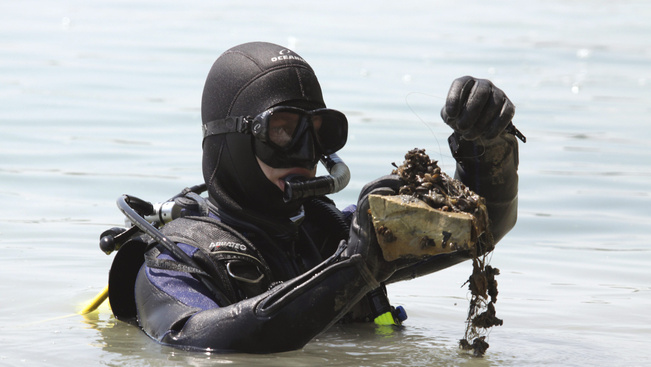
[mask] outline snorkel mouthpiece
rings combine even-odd
[[[322,176],[309,179],[299,176],[288,176],[285,180],[285,186],[283,198],[284,202],[289,202],[310,197],[321,196],[338,192],[347,186],[350,180],[350,172],[344,161],[334,153],[326,156],[322,156],[320,160],[327,170],[329,175]]]

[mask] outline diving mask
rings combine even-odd
[[[324,108],[309,110],[288,106],[278,106],[267,110],[254,117],[247,116],[233,117],[207,122],[204,126],[204,138],[211,135],[233,132],[237,132],[254,135],[255,155],[268,165],[275,168],[305,167],[309,169],[313,168],[322,156],[334,153],[344,146],[347,139],[348,123],[344,114],[335,110]]]

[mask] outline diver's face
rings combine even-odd
[[[292,175],[298,175],[303,176],[307,178],[311,178],[315,177],[316,173],[316,165],[310,170],[303,168],[299,167],[287,168],[275,168],[270,166],[266,164],[256,157],[258,163],[261,169],[267,178],[275,185],[280,188],[280,190],[284,192],[285,184],[284,180],[287,176]]]

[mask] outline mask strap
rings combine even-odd
[[[243,116],[236,117],[227,117],[224,119],[215,120],[207,122],[202,126],[204,139],[209,136],[227,133],[235,132],[244,133],[248,133],[249,131],[252,120],[252,118]]]

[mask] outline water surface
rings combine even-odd
[[[217,364],[299,366],[307,365],[412,366],[640,365],[651,357],[645,342],[651,335],[649,262],[651,162],[649,113],[651,109],[651,46],[649,42],[651,6],[647,1],[514,1],[416,2],[330,1],[326,3],[247,1],[33,1],[5,3],[0,24],[0,219],[0,365],[78,365],[200,366]],[[515,123],[529,141],[520,147],[520,213],[517,227],[497,246],[490,263],[501,269],[497,312],[505,324],[491,331],[487,356],[478,360],[458,351],[457,341],[463,334],[468,295],[462,285],[472,269],[468,263],[419,279],[390,286],[391,302],[405,306],[410,317],[403,330],[390,332],[367,325],[333,328],[299,351],[270,355],[205,355],[159,346],[134,327],[115,321],[106,307],[84,318],[74,314],[106,284],[111,258],[98,250],[98,236],[105,228],[123,224],[114,200],[124,192],[156,202],[200,181],[200,97],[205,76],[216,56],[231,46],[256,39],[291,46],[312,64],[320,79],[328,105],[346,112],[350,122],[350,141],[340,154],[354,172],[350,187],[333,197],[341,207],[353,202],[363,184],[387,172],[411,147],[425,148],[450,173],[454,167],[445,141],[449,131],[437,115],[452,79],[468,74],[489,79],[505,90],[517,107]]]

